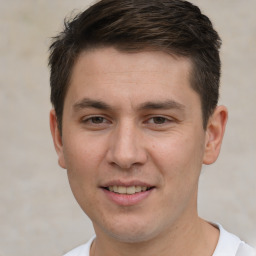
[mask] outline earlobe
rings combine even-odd
[[[203,163],[208,165],[213,163],[217,160],[220,150],[224,134],[228,116],[228,112],[226,107],[224,106],[217,106],[215,110],[211,117],[209,119],[206,132],[205,150],[204,154]]]
[[[65,169],[66,169],[65,158],[64,160],[63,147],[62,140],[58,125],[57,120],[56,114],[54,109],[53,108],[50,112],[50,126],[52,137],[56,152],[57,152],[58,158],[58,162],[60,166],[61,167]]]

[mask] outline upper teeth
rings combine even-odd
[[[127,187],[123,186],[119,186],[113,185],[115,186],[109,186],[108,189],[113,192],[123,194],[134,194],[140,192],[148,190],[146,186],[131,186]]]

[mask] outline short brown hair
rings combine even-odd
[[[65,27],[63,31],[53,39],[50,49],[49,65],[50,69],[51,101],[56,112],[59,127],[61,132],[63,108],[64,101],[71,76],[73,67],[79,55],[82,51],[94,48],[111,46],[121,51],[142,51],[146,49],[158,50],[173,54],[190,58],[193,64],[193,68],[190,79],[192,88],[200,95],[203,117],[203,126],[206,127],[208,119],[217,105],[219,94],[220,68],[221,66],[219,54],[219,49],[221,45],[221,40],[208,17],[202,14],[199,8],[189,2],[180,0],[101,0],[69,21],[65,20]]]

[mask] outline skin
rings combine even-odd
[[[227,118],[227,109],[223,106],[218,106],[208,121],[207,129],[203,130],[201,105],[199,95],[191,88],[189,79],[191,64],[189,59],[166,54],[162,52],[152,51],[133,53],[120,52],[112,48],[103,48],[81,53],[74,67],[70,84],[64,103],[62,137],[59,132],[54,109],[50,114],[50,126],[60,166],[67,170],[70,186],[77,201],[92,221],[97,237],[91,249],[91,256],[137,255],[158,256],[180,255],[212,255],[217,243],[219,234],[217,229],[197,216],[197,198],[198,182],[202,164],[211,164],[218,158]],[[134,204],[120,205],[109,199],[102,186],[114,182],[127,184],[134,181],[146,183],[154,187],[146,198]]]

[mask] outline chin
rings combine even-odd
[[[118,242],[127,243],[140,243],[148,241],[155,237],[151,234],[139,233],[129,233],[125,232],[127,233],[119,233],[111,234],[114,239],[120,241]]]
[[[105,229],[106,234],[109,236],[120,242],[125,243],[139,243],[151,240],[152,239],[157,236],[157,230],[154,230],[152,224],[142,225],[142,223],[139,224],[141,225],[134,224],[136,223],[131,224],[131,222],[127,222],[123,227],[117,226],[119,227],[113,227],[107,230]]]

